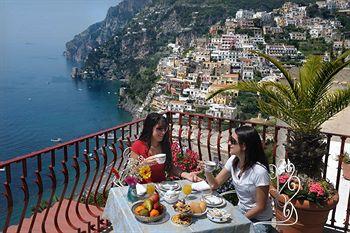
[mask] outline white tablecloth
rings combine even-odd
[[[115,187],[110,190],[105,209],[102,217],[111,221],[115,233],[126,232],[124,233],[134,232],[161,233],[165,232],[169,233],[174,232],[190,232],[221,233],[235,232],[244,233],[248,232],[250,233],[254,232],[252,224],[235,206],[228,202],[224,208],[230,213],[232,220],[226,223],[216,223],[212,222],[204,216],[200,218],[193,218],[193,222],[190,226],[186,227],[174,225],[171,221],[171,219],[161,224],[147,224],[139,222],[134,216],[131,211],[132,203],[127,202],[127,193],[128,187]],[[175,212],[172,206],[163,201],[160,202],[165,205],[170,216],[174,216]],[[192,200],[200,198],[201,194],[191,194],[191,198]],[[179,181],[180,184],[188,181]]]

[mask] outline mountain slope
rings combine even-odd
[[[66,43],[66,50],[64,53],[67,59],[76,61],[77,62],[84,62],[86,59],[88,54],[96,48],[105,43],[116,33],[122,29],[129,20],[147,4],[151,2],[151,0],[128,0],[120,3],[117,6],[109,8],[106,18],[102,21],[94,24],[90,26],[84,31],[74,37],[74,39]]]
[[[274,8],[280,7],[285,1],[277,0],[260,1],[256,0],[245,1],[241,0],[234,1],[230,0],[155,0],[145,5],[136,16],[128,21],[122,29],[116,31],[112,38],[101,46],[90,52],[86,61],[84,68],[91,78],[125,78],[129,80],[128,93],[129,97],[142,101],[157,78],[153,72],[160,58],[168,53],[167,44],[174,43],[176,38],[184,47],[188,46],[192,39],[207,33],[210,26],[229,17],[234,17],[237,9],[250,9],[271,11]]]

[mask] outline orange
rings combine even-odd
[[[150,213],[150,217],[154,217],[159,215],[160,214],[158,210],[154,209],[152,209]]]
[[[146,208],[145,207],[141,205],[135,208],[135,213],[139,214],[138,213],[142,210]]]

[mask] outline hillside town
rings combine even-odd
[[[253,50],[260,51],[276,58],[281,61],[289,68],[295,67],[304,62],[309,52],[302,48],[302,44],[313,40],[324,43],[326,50],[321,47],[318,52],[325,61],[330,60],[332,55],[336,55],[342,51],[350,48],[350,39],[344,39],[341,30],[342,24],[335,19],[325,19],[318,17],[310,17],[307,13],[307,7],[288,2],[281,7],[270,12],[256,12],[249,10],[238,10],[234,18],[228,18],[223,22],[211,26],[207,36],[193,40],[189,49],[184,49],[178,41],[168,45],[172,52],[169,56],[162,58],[157,67],[157,74],[160,78],[150,92],[139,110],[140,113],[147,108],[151,110],[171,110],[175,111],[204,113],[212,116],[233,119],[237,117],[237,105],[234,100],[240,94],[236,92],[222,93],[207,101],[206,100],[209,94],[215,91],[244,80],[253,80],[283,82],[283,75],[267,61],[251,52]],[[317,2],[319,9],[345,10],[349,8],[349,1],[321,1]]]

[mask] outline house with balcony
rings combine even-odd
[[[270,45],[266,45],[265,52],[267,54],[273,56],[279,57],[283,56],[288,55],[292,57],[296,56],[298,51],[297,50],[295,47],[295,46],[290,45],[278,44],[274,44]]]
[[[301,41],[306,40],[306,33],[304,32],[291,32],[290,34],[289,32],[290,39],[293,40]]]

